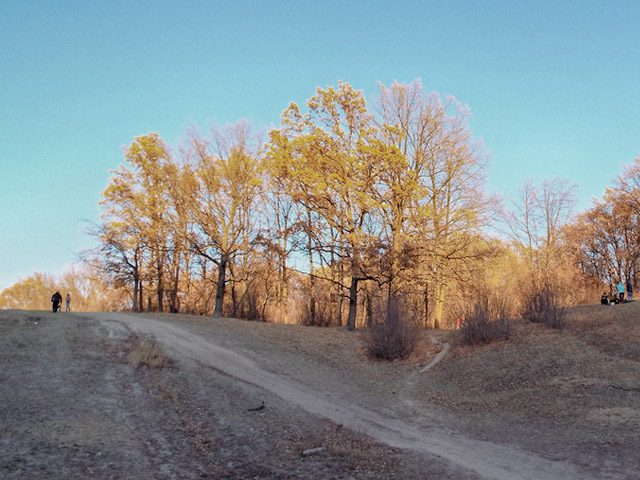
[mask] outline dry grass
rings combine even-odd
[[[565,327],[566,310],[560,306],[559,299],[559,294],[557,288],[547,285],[537,290],[532,290],[525,295],[522,317],[523,318],[534,323],[540,323],[550,328],[557,329],[561,329]]]
[[[474,345],[487,344],[498,341],[508,340],[510,333],[510,323],[508,317],[503,309],[491,309],[489,303],[489,297],[477,299],[474,304],[469,306],[468,311],[464,315],[464,319],[462,323],[460,331],[462,342],[468,345]]]
[[[592,305],[567,309],[565,328],[555,329],[525,320],[512,320],[508,341],[472,346],[456,344],[457,331],[421,331],[417,352],[402,362],[379,362],[369,360],[366,353],[367,330],[348,332],[339,328],[320,328],[181,316],[182,320],[202,325],[216,324],[224,327],[216,331],[216,340],[233,348],[238,337],[260,359],[278,358],[278,370],[293,377],[314,378],[315,372],[329,371],[331,375],[317,380],[328,383],[332,379],[359,389],[358,399],[363,405],[383,401],[402,409],[405,401],[419,412],[423,410],[441,412],[460,430],[473,437],[508,443],[559,458],[574,458],[587,463],[607,449],[606,457],[627,466],[640,461],[637,431],[640,419],[640,301],[612,306]],[[346,458],[358,451],[357,440],[342,432],[330,429],[287,439],[293,463],[304,449],[324,447],[324,451],[303,460],[309,462],[331,457]],[[432,338],[454,344],[444,360],[426,373],[418,372],[440,349],[440,345],[428,341]],[[388,451],[369,450],[351,463],[359,466],[369,459],[385,458],[379,470],[384,470],[388,461],[392,472],[396,461]]]
[[[593,305],[566,309],[567,321],[564,330],[548,329],[539,324],[522,321],[513,321],[510,341],[480,346],[457,346],[421,385],[420,393],[434,403],[454,412],[473,412],[479,415],[495,415],[503,421],[510,420],[517,423],[547,421],[595,432],[607,437],[616,433],[622,438],[629,432],[608,432],[606,423],[622,415],[631,419],[640,418],[640,394],[634,390],[640,386],[640,301],[616,306]],[[595,420],[609,418],[602,424]],[[557,435],[564,434],[561,427]]]
[[[418,336],[417,330],[407,309],[400,306],[395,301],[384,319],[377,321],[369,328],[366,345],[366,351],[369,358],[389,361],[406,359],[413,353],[416,347]]]
[[[137,367],[145,367],[157,369],[170,367],[172,363],[171,359],[165,354],[157,343],[151,340],[134,335],[129,338],[129,344],[125,358],[128,363]]]

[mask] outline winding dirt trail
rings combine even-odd
[[[369,405],[365,408],[348,399],[357,395],[344,395],[352,386],[345,384],[338,386],[321,384],[322,375],[305,381],[280,372],[277,364],[271,363],[266,368],[258,364],[240,348],[231,349],[222,346],[211,336],[201,336],[186,325],[165,320],[159,321],[147,317],[117,313],[95,313],[87,315],[103,324],[107,329],[116,330],[124,327],[141,335],[154,337],[171,357],[188,359],[216,370],[234,379],[266,390],[314,415],[325,418],[391,446],[438,456],[445,459],[457,468],[462,468],[485,479],[502,480],[586,480],[599,478],[592,475],[581,467],[565,461],[550,460],[512,446],[470,439],[460,434],[452,432],[432,418],[423,418],[409,422],[400,401],[395,405]]]

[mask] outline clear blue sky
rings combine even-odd
[[[85,221],[98,221],[100,194],[122,160],[122,148],[138,135],[157,131],[168,144],[175,144],[190,123],[233,122],[246,117],[263,126],[278,125],[280,114],[292,100],[302,104],[320,86],[335,85],[342,79],[372,98],[378,92],[377,83],[408,82],[421,77],[425,90],[453,95],[472,110],[471,127],[490,153],[489,188],[504,195],[515,193],[528,176],[537,182],[559,175],[579,185],[579,209],[585,209],[640,152],[640,2],[634,0],[472,1],[443,0],[387,1],[304,1],[177,1],[72,1],[1,0],[0,13],[0,289],[36,271],[58,275],[93,241],[84,234]]]

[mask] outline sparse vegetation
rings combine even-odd
[[[366,345],[366,349],[367,355],[371,358],[383,360],[400,360],[409,357],[413,352],[417,343],[417,329],[407,308],[401,305],[399,301],[392,301],[383,319],[373,323],[370,327]]]
[[[508,315],[508,305],[498,297],[490,301],[489,295],[479,295],[472,304],[468,306],[467,311],[461,324],[460,330],[463,343],[470,345],[487,344],[496,341],[508,340],[510,333],[510,323]]]
[[[359,478],[460,478],[460,470],[435,456],[380,446],[353,432],[370,434],[386,426],[369,422],[367,414],[357,424],[349,414],[337,421],[320,420],[324,407],[314,416],[295,401],[312,402],[304,398],[291,402],[276,398],[279,392],[250,386],[213,368],[201,368],[208,358],[205,348],[188,352],[178,334],[165,337],[173,342],[174,368],[122,368],[132,339],[113,319],[136,323],[135,316],[100,313],[59,317],[46,313],[0,311],[0,358],[4,363],[0,391],[7,413],[6,445],[0,461],[11,478],[42,477],[41,464],[50,467],[45,473],[62,471],[69,478],[81,476],[90,468],[101,467],[93,478],[184,476],[220,478],[335,478],[348,475]],[[306,328],[236,320],[210,321],[194,316],[158,315],[159,323],[190,331],[215,346],[219,338],[252,359],[265,359],[259,368],[279,374],[284,386],[307,385],[318,399],[349,412],[347,405],[362,405],[365,412],[380,412],[389,421],[387,433],[394,435],[403,420],[430,439],[439,424],[427,415],[438,412],[459,431],[457,438],[491,439],[495,452],[511,455],[514,448],[548,457],[562,457],[572,464],[593,466],[593,478],[606,477],[614,468],[626,475],[638,464],[639,385],[640,301],[612,307],[595,305],[567,309],[570,320],[563,331],[551,330],[510,316],[510,340],[479,348],[454,348],[436,367],[423,374],[418,369],[441,349],[434,344],[420,346],[407,361],[390,364],[366,361],[363,351],[368,331],[347,335],[339,328]],[[42,439],[56,434],[62,421],[67,425],[67,438],[84,439],[75,449],[61,441],[41,450]],[[98,433],[100,441],[114,446],[97,463],[92,441]],[[60,395],[60,380],[71,370],[74,374],[70,395]],[[452,332],[432,331],[421,340],[450,341]],[[486,305],[493,316],[498,309],[491,299],[506,297],[496,288]],[[300,457],[302,450],[325,448],[314,455]],[[265,401],[266,408],[254,413],[247,411]],[[109,331],[95,328],[99,320]],[[57,422],[40,422],[53,415]],[[328,399],[329,392],[345,392]],[[154,338],[138,332],[141,340]],[[426,442],[417,444],[421,453]]]
[[[562,329],[566,322],[566,310],[560,306],[558,291],[552,286],[548,284],[538,289],[534,288],[525,296],[522,315],[522,318],[534,323],[540,323],[550,328],[557,329]]]
[[[160,368],[166,368],[171,366],[172,362],[170,358],[166,355],[158,344],[151,340],[134,335],[130,338],[127,353],[125,358],[128,363],[137,367]]]

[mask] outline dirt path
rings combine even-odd
[[[256,359],[248,346],[242,346],[240,337],[232,340],[238,344],[231,350],[215,340],[215,333],[203,334],[202,327],[149,319],[145,317],[113,313],[90,314],[114,335],[123,326],[141,335],[153,336],[163,347],[170,357],[208,367],[234,379],[270,392],[284,402],[300,408],[313,415],[327,419],[388,445],[445,459],[452,466],[451,470],[473,472],[478,478],[498,480],[547,480],[551,479],[584,480],[600,478],[567,461],[547,459],[512,446],[471,439],[449,430],[428,413],[419,418],[411,418],[411,411],[402,408],[403,402],[396,402],[392,407],[368,398],[366,408],[351,400],[361,396],[359,392],[352,392],[353,386],[348,384],[322,383],[323,374],[305,378],[296,377],[284,358],[279,366],[277,355]]]

